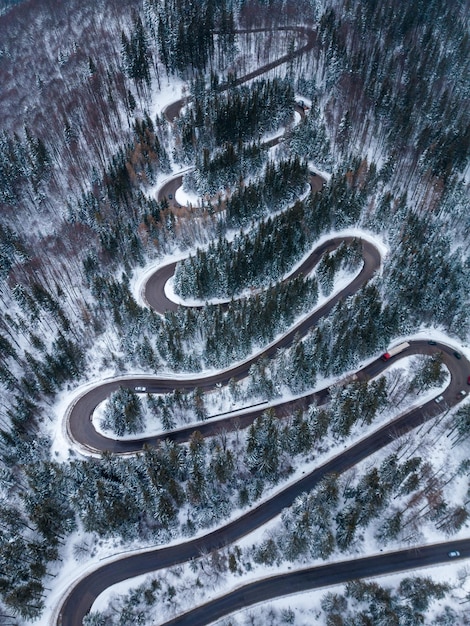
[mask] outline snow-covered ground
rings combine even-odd
[[[195,578],[200,575],[199,569],[195,574],[187,564],[178,567],[178,574],[174,584],[181,585],[186,589],[197,589],[197,595],[187,593],[178,595],[178,605],[177,612],[181,612],[203,602],[231,591],[240,586],[266,576],[282,573],[282,567],[253,565],[250,571],[243,571],[243,576],[232,574],[228,571],[210,585],[205,585],[203,590],[195,586]],[[338,454],[337,441],[330,440],[325,450],[313,460],[299,464],[287,481],[266,491],[260,502],[267,500],[306,474]],[[143,583],[147,576],[142,576],[118,584],[108,589],[98,598],[93,607],[94,611],[102,611],[110,605],[112,599]],[[318,604],[325,590],[313,592],[318,601],[312,602],[311,592],[286,597],[275,601],[277,607],[295,607],[305,614]],[[246,555],[250,547],[271,536],[280,519],[279,515],[262,527],[237,542],[237,546],[242,550],[242,554]],[[383,424],[397,416],[396,410],[389,409],[380,415],[373,424],[365,429],[357,425],[347,440],[342,444],[340,452],[351,444],[368,435]],[[368,529],[365,534],[365,538],[362,548],[348,558],[354,558],[409,547],[409,543],[392,542],[383,551]],[[408,411],[414,406],[421,405],[440,394],[448,384],[448,376],[441,386],[431,389],[415,398],[409,396],[400,408],[400,414]],[[453,578],[457,578],[465,563],[459,562],[459,569],[457,573],[454,564],[433,568],[433,579],[449,582]],[[415,366],[415,357],[406,357],[393,364],[387,372],[388,376],[401,369],[404,379],[410,379]],[[434,529],[432,525],[428,524],[423,527],[422,537],[419,543],[428,544],[445,540],[445,536]],[[433,447],[433,467],[439,467],[448,462],[448,442]],[[360,472],[372,464],[379,465],[384,456],[390,453],[389,448],[380,451],[354,468]],[[422,570],[385,577],[384,582],[378,583],[387,585],[399,580],[406,575],[415,575],[429,576],[429,568]],[[459,481],[458,489],[454,489],[454,496],[457,502],[465,494],[461,492],[466,488],[464,481]],[[465,582],[460,574],[461,581],[464,585],[462,595],[470,590],[470,570]],[[452,537],[457,540],[466,536],[468,532],[468,524]],[[330,562],[347,560],[348,556],[335,553]],[[227,522],[237,518],[243,511],[235,509]],[[168,620],[173,615],[170,609],[166,614],[161,614],[161,622]],[[286,572],[298,568],[295,564],[286,563],[284,567]],[[304,564],[309,566],[324,563],[319,560]],[[252,606],[243,612],[253,611]],[[200,532],[195,536],[201,536],[205,532]]]
[[[93,547],[94,555],[88,556],[86,564],[78,563],[72,552],[72,545],[80,540],[78,536],[68,543],[69,553],[61,572],[60,585],[55,584],[53,590],[48,599],[48,606],[53,610],[62,595],[69,586],[75,584],[79,575],[85,575],[111,558],[115,559],[129,552],[133,552],[132,546],[127,546],[128,550],[122,551],[118,541],[101,542]],[[337,442],[331,440],[323,453],[311,461],[298,465],[289,480],[266,491],[261,500],[266,500],[296,481],[304,474],[314,469],[338,453]],[[94,610],[101,610],[108,605],[113,596],[123,594],[143,581],[145,577],[125,581],[108,589],[100,596],[94,606]],[[385,422],[396,417],[396,411],[386,411],[373,424],[365,429],[356,426],[348,440],[342,445],[345,447],[363,437],[367,436],[375,429]],[[429,390],[415,399],[409,398],[400,408],[400,413],[405,412],[415,405],[420,405],[440,394],[446,388],[447,380],[440,387]],[[241,548],[246,548],[261,539],[279,520],[279,516],[238,543]],[[405,357],[392,365],[386,375],[391,375],[398,369],[403,370],[404,377],[409,378],[412,370],[414,357]],[[245,572],[243,576],[243,584],[260,577],[278,572],[278,568],[263,568],[257,567],[251,572]],[[216,594],[221,595],[240,583],[240,579],[227,573],[221,586],[217,586]],[[430,543],[443,540],[442,535],[434,533],[428,527],[421,543]],[[364,547],[364,554],[378,552],[377,546],[370,537]],[[433,457],[438,466],[446,452],[446,449],[433,449]],[[443,341],[452,344],[443,333],[434,332],[426,335]],[[335,382],[334,379],[325,379],[319,383],[318,387],[323,387]],[[181,611],[192,606],[190,594],[188,596],[188,604],[180,605]],[[230,520],[236,519],[243,511],[233,510]],[[289,596],[285,601],[285,606],[292,606],[293,599]],[[454,538],[464,537],[466,529],[462,529]],[[195,536],[201,536],[208,531],[204,529]],[[176,544],[179,540],[175,540],[168,545]],[[337,560],[344,560],[341,556],[337,555]],[[418,333],[417,338],[423,338]],[[435,570],[440,573],[440,567]],[[443,574],[439,579],[444,580]],[[370,463],[369,459],[363,463]],[[402,547],[397,545],[392,548]],[[302,593],[301,598],[306,596]]]
[[[86,563],[78,563],[72,552],[72,546],[81,539],[78,535],[68,542],[68,555],[64,555],[64,563],[61,569],[60,584],[56,582],[47,600],[48,611],[45,613],[50,616],[66,589],[77,581],[77,577],[88,573],[110,558],[120,558],[122,547],[118,541],[103,541],[93,546],[94,556],[88,555]],[[99,377],[76,390],[63,394],[55,408],[58,416],[66,415],[68,407],[86,390],[113,377],[113,371],[99,373]],[[168,255],[156,265],[152,264],[140,270],[134,275],[132,283],[134,294],[142,303],[142,290],[146,280],[159,266],[184,257],[188,252]],[[325,235],[318,241],[319,245],[333,236],[347,236],[360,237],[372,242],[379,248],[382,258],[386,257],[388,249],[385,241],[366,231],[358,229],[349,229]],[[419,338],[434,339],[453,346],[470,358],[470,346],[460,346],[438,329],[430,329],[423,327],[421,331],[411,337],[397,337],[395,343],[408,339]],[[315,463],[303,464],[298,467],[287,483],[280,485],[263,495],[268,498],[331,456],[337,453],[336,442],[330,442],[330,447],[323,456],[315,459]],[[56,458],[65,460],[69,454],[71,446],[64,429],[55,431],[53,445],[53,453]],[[212,405],[218,413],[237,409],[221,390],[215,392],[212,397]],[[393,418],[390,414],[384,414],[367,430],[355,428],[349,440],[354,441],[360,436],[364,436],[386,420]],[[351,274],[340,274],[335,278],[334,293],[338,292],[352,280]],[[442,388],[431,390],[416,401],[421,404],[438,395],[447,385],[443,384]],[[112,588],[103,593],[95,607],[105,606],[116,590]],[[390,368],[390,372],[397,368],[404,369],[409,368],[410,359],[408,357],[399,361]],[[119,584],[119,593],[123,593],[137,584],[135,579]],[[319,389],[334,383],[334,378],[317,381],[316,389]],[[254,535],[246,538],[246,542],[252,543],[265,532],[265,528],[259,530]],[[294,397],[289,393],[284,393],[278,401],[284,401]],[[167,288],[167,295],[176,300],[170,283]],[[241,511],[235,510],[232,515],[231,519],[238,517]],[[217,592],[222,594],[224,589],[231,588],[229,583]],[[318,306],[328,299],[320,296]],[[257,570],[252,576],[263,576],[263,573]],[[126,553],[133,551],[133,546],[127,546]],[[408,410],[409,406],[400,407],[400,411]],[[426,537],[426,543],[436,538]],[[168,372],[168,377],[175,377],[174,373]],[[248,578],[244,576],[243,582],[247,582]],[[214,373],[208,370],[203,374]],[[186,305],[194,304],[186,301]],[[140,371],[136,375],[143,376]],[[287,607],[290,599],[286,599]],[[193,374],[190,378],[198,376]]]
[[[46,610],[42,619],[36,623],[40,625],[53,624],[59,601],[70,587],[76,584],[77,580],[111,559],[117,559],[125,554],[139,549],[138,545],[124,547],[118,540],[98,541],[91,546],[84,563],[73,554],[73,547],[83,539],[78,531],[67,543],[60,571],[46,600]],[[276,600],[268,604],[278,608],[294,607],[299,619],[298,625],[313,624],[315,611],[325,590],[319,590]],[[76,390],[62,393],[54,409],[58,420],[67,414],[69,406],[86,390],[102,383],[116,374],[112,369],[103,371],[98,368],[92,374],[90,382]],[[134,273],[132,284],[133,293],[140,304],[145,304],[142,294],[146,280],[160,266],[187,256],[187,252],[176,251]],[[265,492],[263,499],[267,499],[297,480],[303,475],[338,453],[337,443],[331,440],[327,449],[313,461],[301,463],[286,483],[285,482]],[[161,115],[165,107],[186,94],[187,88],[183,82],[172,78],[171,83],[164,84],[155,101],[151,116]],[[453,345],[470,359],[470,346],[460,346],[439,329],[423,327],[420,332],[411,337],[396,338],[396,343],[409,338],[432,339]],[[133,587],[143,581],[146,577],[125,581],[106,590],[98,599],[94,606],[95,611],[108,606],[113,595],[126,593]],[[53,433],[53,455],[58,461],[67,459],[70,453],[81,454],[76,450],[72,450],[64,428],[56,429]],[[356,236],[372,241],[379,249],[383,259],[387,254],[387,244],[375,235],[359,229],[348,229],[337,233],[331,233],[322,237],[318,244],[335,235]],[[382,423],[395,417],[397,413],[385,412],[367,429],[356,427],[343,447],[368,434]],[[438,580],[451,580],[459,576],[455,564],[424,570]],[[270,524],[245,537],[239,544],[241,548],[245,548],[260,540],[270,527],[276,524],[280,518],[275,518]],[[240,584],[240,577],[227,573],[222,582],[212,593],[220,595]],[[278,568],[258,567],[251,572],[244,572],[243,584],[271,573],[280,573]],[[222,392],[214,392],[211,402],[218,412],[235,409]],[[181,186],[176,193],[176,201],[182,205],[199,203],[197,196],[186,193]],[[415,400],[421,404],[439,394],[446,387],[445,383],[439,388],[433,389]],[[338,275],[335,281],[334,294],[351,281],[352,275]],[[397,369],[410,370],[412,359],[408,357],[401,359],[390,368],[389,373]],[[174,293],[170,280],[166,288],[167,297],[188,306],[200,303],[196,301],[181,302]],[[363,550],[368,554],[377,551],[377,545],[368,537]],[[402,577],[398,574],[381,578],[382,584],[393,584]],[[426,528],[423,543],[432,542],[438,538]],[[335,383],[335,379],[324,379],[317,382],[317,389]],[[447,450],[436,449],[433,453],[438,464]],[[194,597],[187,593],[187,604],[179,604],[182,610],[194,603]],[[328,180],[329,173],[318,170],[312,162],[310,168]],[[235,509],[229,519],[236,519],[242,512]],[[279,401],[289,400],[293,396],[286,392]],[[407,411],[414,402],[409,402],[399,410]],[[163,181],[161,176],[154,188],[160,187]],[[319,297],[318,307],[327,299]],[[467,575],[466,593],[470,591]],[[175,377],[174,373],[168,372],[168,377]],[[170,545],[178,543],[180,539],[175,539]],[[184,571],[189,576],[187,564]],[[463,530],[456,537],[464,536]],[[253,611],[252,606],[244,612]],[[134,372],[141,377],[143,372]],[[206,369],[205,374],[214,373]],[[199,535],[208,532],[204,529]],[[296,124],[300,117],[297,113]]]
[[[373,243],[380,251],[382,258],[386,257],[387,249],[385,243],[370,233],[359,229],[349,229],[322,236],[314,247],[320,246],[334,236],[360,237]],[[165,259],[165,263],[143,269],[134,276],[132,285],[135,297],[139,303],[144,304],[143,293],[146,282],[153,272],[160,267],[176,260],[180,260],[181,256],[177,254]],[[361,267],[354,273],[341,271],[336,274],[332,293],[327,297],[320,295],[315,309],[319,308],[349,284],[361,270]],[[237,410],[243,408],[239,403],[234,405],[233,401],[227,397],[224,403],[220,393],[211,395],[212,401],[216,397],[216,402],[210,402],[208,416]],[[185,306],[203,306],[206,301],[191,299],[181,299],[174,291],[172,278],[165,284],[165,294],[171,300]],[[150,418],[145,429],[134,436],[121,437],[125,439],[130,439],[159,434],[164,431],[158,428],[159,424]],[[101,404],[94,413],[93,422],[97,431],[109,437],[113,435],[110,432],[102,429],[101,422],[105,403]],[[293,266],[285,278],[289,278],[310,254],[310,250]],[[188,379],[215,373],[216,370],[207,370],[198,375],[192,374]],[[240,293],[238,297],[248,297],[254,293],[249,290]],[[310,312],[298,319],[294,326],[298,325],[313,312]],[[227,299],[210,299],[211,303],[227,302]],[[293,395],[283,395],[282,401],[291,399]],[[257,352],[253,351],[243,362],[253,357]],[[280,335],[273,340],[272,344],[277,342],[282,335]]]

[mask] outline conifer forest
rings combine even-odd
[[[449,626],[470,624],[470,2],[461,0],[1,0],[0,17],[0,626],[143,626],[216,624],[220,626]]]

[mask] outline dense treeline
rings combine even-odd
[[[417,167],[433,176],[447,178],[450,171],[458,172],[465,168],[468,151],[468,110],[455,108],[468,74],[468,37],[465,31],[464,2],[450,6],[437,0],[427,4],[417,2],[411,6],[395,3],[386,5],[369,2],[364,2],[354,6],[343,6],[343,2],[332,2],[321,16],[318,33],[323,45],[313,51],[316,66],[331,80],[338,80],[343,101],[336,110],[330,109],[330,120],[336,119],[337,139],[342,148],[364,141],[364,135],[375,136],[379,151],[383,141],[400,162],[400,174],[404,176],[404,187],[411,181]],[[456,42],[451,52],[444,53],[440,44],[443,40]]]
[[[347,584],[344,593],[338,593],[328,592],[321,601],[321,608],[328,623],[345,623],[358,624],[370,622],[385,623],[399,622],[412,624],[427,623],[437,626],[451,625],[458,617],[457,613],[448,605],[434,617],[430,617],[435,611],[434,602],[444,598],[450,587],[446,584],[435,582],[432,578],[419,576],[404,577],[394,590],[374,582],[356,581]],[[427,613],[430,608],[430,614]]]
[[[195,255],[178,264],[174,279],[175,292],[186,298],[209,299],[215,297],[231,297],[244,289],[264,287],[281,279],[310,248],[314,240],[313,234],[308,229],[307,209],[303,203],[298,202],[289,210],[260,224],[253,232],[237,235],[231,243],[221,238],[215,243],[209,245],[207,250],[198,250]],[[361,245],[357,241],[349,245],[345,243],[333,254],[326,253],[318,269],[318,276],[322,286],[322,290],[327,296],[331,292],[335,274],[340,267],[352,270],[357,268],[361,261]]]
[[[259,363],[252,372],[252,393],[274,394],[278,383],[296,391],[307,388],[318,375],[339,374],[384,347],[394,335],[416,329],[421,323],[436,324],[465,338],[468,333],[468,308],[470,212],[468,202],[469,109],[466,105],[469,61],[465,2],[387,3],[328,0],[324,3],[271,1],[250,2],[103,0],[99,3],[47,1],[21,3],[0,16],[0,118],[0,291],[3,312],[0,321],[0,380],[6,392],[0,414],[1,490],[9,504],[3,507],[2,570],[16,573],[2,578],[0,592],[10,611],[29,619],[41,612],[44,579],[52,561],[59,559],[63,538],[77,522],[68,500],[72,484],[49,464],[49,446],[44,434],[56,393],[90,372],[89,349],[98,348],[97,366],[124,372],[137,366],[154,372],[163,367],[192,370],[208,366],[223,367],[271,339],[316,301],[317,285],[327,295],[337,268],[335,259],[324,257],[315,281],[295,283],[233,305],[227,313],[215,306],[198,313],[181,311],[163,320],[137,306],[129,288],[132,269],[161,253],[225,234],[225,225],[244,227],[262,215],[269,203],[284,209],[285,189],[297,194],[302,175],[295,164],[310,160],[334,173],[326,188],[292,210],[308,232],[276,243],[283,254],[264,258],[263,272],[287,266],[288,243],[343,227],[364,226],[387,237],[390,251],[383,277],[338,307],[310,338],[298,342],[269,367]],[[172,159],[196,163],[192,186],[202,193],[238,186],[228,201],[226,225],[209,209],[197,215],[197,225],[146,195],[150,187],[171,169]],[[317,22],[313,49],[249,87],[235,87],[237,76],[296,47],[299,37],[293,32],[277,32],[277,25]],[[172,132],[155,112],[155,96],[172,75],[192,80],[190,103],[180,126]],[[305,116],[292,128],[260,181],[246,180],[263,169],[269,157],[259,143],[261,136],[291,122],[294,93],[307,98]],[[122,497],[126,473],[122,468],[107,481],[97,473],[92,492],[99,500],[109,487]],[[452,432],[455,442],[469,437],[468,414],[460,410]],[[241,286],[237,273],[248,272],[250,285],[260,280],[241,261],[225,275]],[[265,35],[236,35],[236,28],[275,27]],[[37,507],[33,473],[40,463],[44,474]],[[222,240],[211,247],[231,262],[234,257]],[[151,524],[145,515],[131,509],[135,524]],[[248,247],[263,243],[246,235],[236,242]],[[96,464],[83,462],[83,476],[96,470]],[[447,510],[445,523],[464,516]],[[224,290],[227,279],[218,271],[218,289]],[[104,533],[106,524],[97,516],[93,523]],[[263,458],[263,449],[253,444],[253,455]]]
[[[347,623],[356,626],[377,623],[401,623],[416,624],[425,623],[431,626],[452,626],[460,619],[464,619],[464,614],[446,604],[443,609],[436,608],[436,601],[444,598],[449,591],[457,596],[455,586],[436,582],[430,577],[408,576],[390,586],[367,581],[355,581],[347,584],[342,592],[327,592],[318,603],[297,608],[293,603],[284,608],[271,604],[247,608],[243,616],[238,613],[227,618],[231,626],[243,626],[247,624],[266,623],[271,625],[304,623],[308,620],[318,620],[321,615],[329,626],[342,626]],[[188,592],[181,595],[173,583],[183,575],[182,567],[174,567],[165,574],[150,576],[142,583],[114,601],[112,609],[96,612],[87,617],[86,626],[119,626],[122,616],[137,621],[150,613],[150,604],[157,615],[156,605],[168,609],[168,618],[176,612],[184,611],[183,603],[176,604],[181,597],[188,598]],[[197,574],[198,596],[228,572],[240,576],[244,573],[240,546],[236,546],[234,550],[215,551],[197,563],[191,563]],[[196,601],[194,592],[190,600]]]
[[[163,355],[174,367],[188,369],[199,369],[202,362],[207,367],[225,367],[232,362],[245,358],[258,347],[270,342],[279,334],[288,329],[295,319],[309,311],[315,305],[318,295],[316,279],[297,278],[284,284],[278,284],[248,299],[233,301],[225,314],[222,306],[207,306],[201,312],[183,311],[166,316],[165,328],[160,337],[168,339],[161,344],[161,351],[168,350]],[[197,338],[203,338],[202,350],[198,349]]]
[[[260,171],[267,161],[268,155],[262,144],[255,142],[243,145],[240,141],[238,144],[226,143],[221,148],[217,148],[210,152],[204,148],[202,160],[196,156],[197,161],[195,169],[185,176],[186,189],[195,192],[201,196],[208,197],[220,196],[221,190],[234,187],[241,180]]]
[[[239,186],[225,202],[226,222],[228,227],[243,227],[271,212],[283,209],[303,192],[307,173],[307,166],[295,157],[291,159],[282,160],[278,163],[271,162],[267,164],[262,178]]]
[[[193,70],[205,70],[214,57],[215,44],[214,39],[214,31],[218,32],[218,45],[222,54],[230,56],[234,43],[234,16],[232,3],[226,0],[215,2],[211,0],[203,0],[197,4],[187,1],[164,0],[164,2],[149,0],[146,5],[147,15],[150,19],[152,28],[158,35],[158,53],[167,73],[185,74],[189,68]]]
[[[285,79],[275,78],[258,80],[248,86],[220,86],[217,75],[212,74],[210,88],[206,89],[204,79],[198,76],[194,81],[192,87],[192,101],[188,109],[182,112],[175,125],[175,156],[182,164],[195,163],[195,170],[190,177],[194,188],[200,195],[213,194],[227,187],[232,187],[240,180],[259,170],[266,160],[267,156],[259,143],[262,136],[285,125],[293,117],[294,96],[292,83]]]
[[[403,216],[402,233],[392,238],[392,244],[396,249],[393,259],[386,270],[386,286],[390,293],[394,294],[394,306],[397,311],[406,311],[406,315],[413,325],[420,323],[434,323],[441,324],[463,337],[469,329],[469,319],[466,311],[468,307],[468,286],[470,278],[470,267],[461,249],[454,249],[448,236],[438,224],[432,224],[427,216],[418,216],[410,212]]]
[[[177,266],[174,281],[175,291],[183,297],[195,297],[203,299],[215,297],[229,297],[248,287],[259,287],[279,280],[286,272],[303,254],[307,245],[305,232],[302,227],[304,210],[302,203],[297,203],[294,208],[261,224],[253,233],[246,234],[241,233],[230,243],[221,238],[216,243],[210,244],[207,250],[198,250],[195,257],[190,257]]]
[[[248,86],[230,88],[220,94],[218,82],[214,76],[210,89],[206,89],[201,79],[195,80],[193,87],[193,101],[189,109],[180,116],[176,123],[176,127],[180,135],[184,154],[188,157],[188,150],[192,149],[191,159],[196,155],[195,147],[198,151],[226,143],[236,144],[241,141],[260,139],[263,134],[277,129],[286,124],[293,115],[294,95],[292,83],[285,79],[274,78],[270,80],[260,79]]]

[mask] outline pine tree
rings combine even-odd
[[[246,450],[247,462],[250,471],[254,472],[261,477],[270,480],[274,480],[278,475],[280,460],[280,446],[279,429],[274,416],[272,412],[266,412],[251,425],[249,431]]]
[[[119,436],[138,433],[143,427],[143,414],[141,401],[137,394],[130,389],[122,386],[115,392],[113,392],[109,398],[108,403],[103,415],[103,424],[105,428],[110,428]]]

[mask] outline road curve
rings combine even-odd
[[[155,445],[163,439],[169,438],[181,441],[181,431],[169,432],[159,436],[127,440],[109,439],[95,430],[91,419],[95,407],[121,386],[135,387],[144,385],[148,393],[166,393],[178,389],[192,390],[198,387],[205,391],[215,388],[217,384],[226,385],[232,377],[237,380],[246,377],[252,364],[260,358],[272,358],[278,349],[291,345],[296,336],[303,336],[334,308],[337,302],[357,292],[375,273],[380,268],[381,258],[379,250],[367,240],[362,240],[364,265],[360,272],[348,285],[305,318],[277,341],[251,358],[233,367],[211,375],[184,379],[168,378],[118,378],[91,389],[76,400],[67,417],[67,433],[71,440],[90,452],[105,451],[116,453],[128,453],[140,451],[145,444]],[[151,276],[146,285],[145,298],[149,304],[159,312],[172,310],[174,303],[166,298],[164,291],[164,284],[172,274],[175,264],[173,263],[158,270]],[[315,248],[309,256],[291,276],[292,278],[302,274],[307,274],[314,268],[325,252],[336,249],[342,242],[350,242],[358,238],[348,237],[334,237]],[[280,405],[280,410],[293,406],[291,402]],[[313,396],[309,395],[310,403],[315,396],[321,398],[323,391]]]
[[[156,549],[144,553],[134,554],[106,564],[77,583],[64,602],[58,623],[62,626],[79,626],[100,593],[110,586],[126,579],[180,563],[235,542],[273,518],[284,508],[290,506],[301,493],[310,491],[327,475],[333,473],[340,474],[388,444],[394,439],[403,435],[442,412],[442,402],[439,406],[431,400],[391,421],[350,447],[275,495],[224,526],[196,539],[170,547]],[[452,348],[444,344],[431,345],[425,340],[410,342],[410,348],[386,362],[378,359],[358,372],[359,377],[370,377],[383,371],[390,363],[410,354],[431,354],[437,351],[442,351],[444,361],[451,373],[451,381],[443,394],[446,405],[450,407],[459,401],[458,392],[463,388],[466,372],[470,371],[470,363],[464,358],[456,359]],[[365,569],[353,576],[371,576],[375,573]],[[395,572],[408,567],[402,563],[395,563]],[[213,620],[211,616],[208,621],[199,623],[208,623]],[[370,561],[364,560],[365,565]]]
[[[299,27],[280,27],[275,29],[281,31],[296,31],[302,35],[306,36],[307,40],[305,44],[299,48],[231,82],[220,84],[217,91],[222,92],[232,87],[238,86],[261,75],[274,68],[292,60],[302,55],[313,48],[316,37],[316,33],[312,28],[297,26]],[[183,174],[180,174],[167,181],[158,191],[157,198],[159,202],[166,200],[169,206],[175,208],[181,207],[176,200],[176,191],[182,185],[183,179]],[[171,125],[175,120],[179,115],[183,106],[192,100],[192,96],[187,96],[171,103],[163,109],[162,114]],[[311,177],[311,185],[312,191],[320,191],[326,181],[320,176]],[[272,32],[272,29],[259,28],[251,30],[239,29],[235,31],[235,34],[245,34],[263,32]],[[280,143],[282,137],[277,137],[262,144],[266,148],[270,148]],[[305,109],[296,103],[295,109],[301,116],[305,116]]]
[[[177,174],[166,181],[159,189],[157,193],[157,202],[167,202],[168,206],[177,209],[183,206],[179,204],[176,199],[177,190],[183,185],[184,174],[192,169],[190,168],[183,173]],[[326,179],[320,175],[314,174],[309,176],[309,182],[312,192],[316,192],[321,191],[326,183]],[[277,137],[262,145],[267,146],[273,146],[279,143],[282,137]],[[217,204],[217,210],[220,211],[225,208],[225,201],[222,201],[220,208]]]
[[[304,54],[313,48],[316,40],[316,31],[311,28],[303,26],[287,26],[274,29],[280,31],[296,31],[302,35],[306,36],[307,40],[305,44],[295,50],[288,53],[269,63],[264,65],[249,73],[230,82],[219,85],[218,90],[222,92],[232,87],[236,87],[269,71]],[[178,116],[183,106],[191,101],[191,95],[173,102],[163,109],[162,114],[169,123],[173,123]],[[235,34],[245,34],[265,32],[272,32],[273,29],[259,28],[250,30],[242,29],[235,30]]]
[[[326,252],[331,252],[336,249],[343,243],[351,243],[358,240],[362,243],[362,252],[364,263],[363,269],[357,278],[350,293],[354,293],[371,278],[380,267],[381,263],[381,257],[378,248],[372,243],[359,237],[347,236],[335,236],[319,245],[315,246],[309,255],[283,282],[294,279],[302,275],[306,276],[311,273]],[[181,306],[168,298],[165,292],[165,286],[168,280],[173,276],[177,262],[173,262],[160,268],[150,275],[144,287],[144,301],[155,311],[163,315],[166,311],[175,311]],[[333,297],[333,307],[338,300],[348,296],[341,291],[341,297]]]

